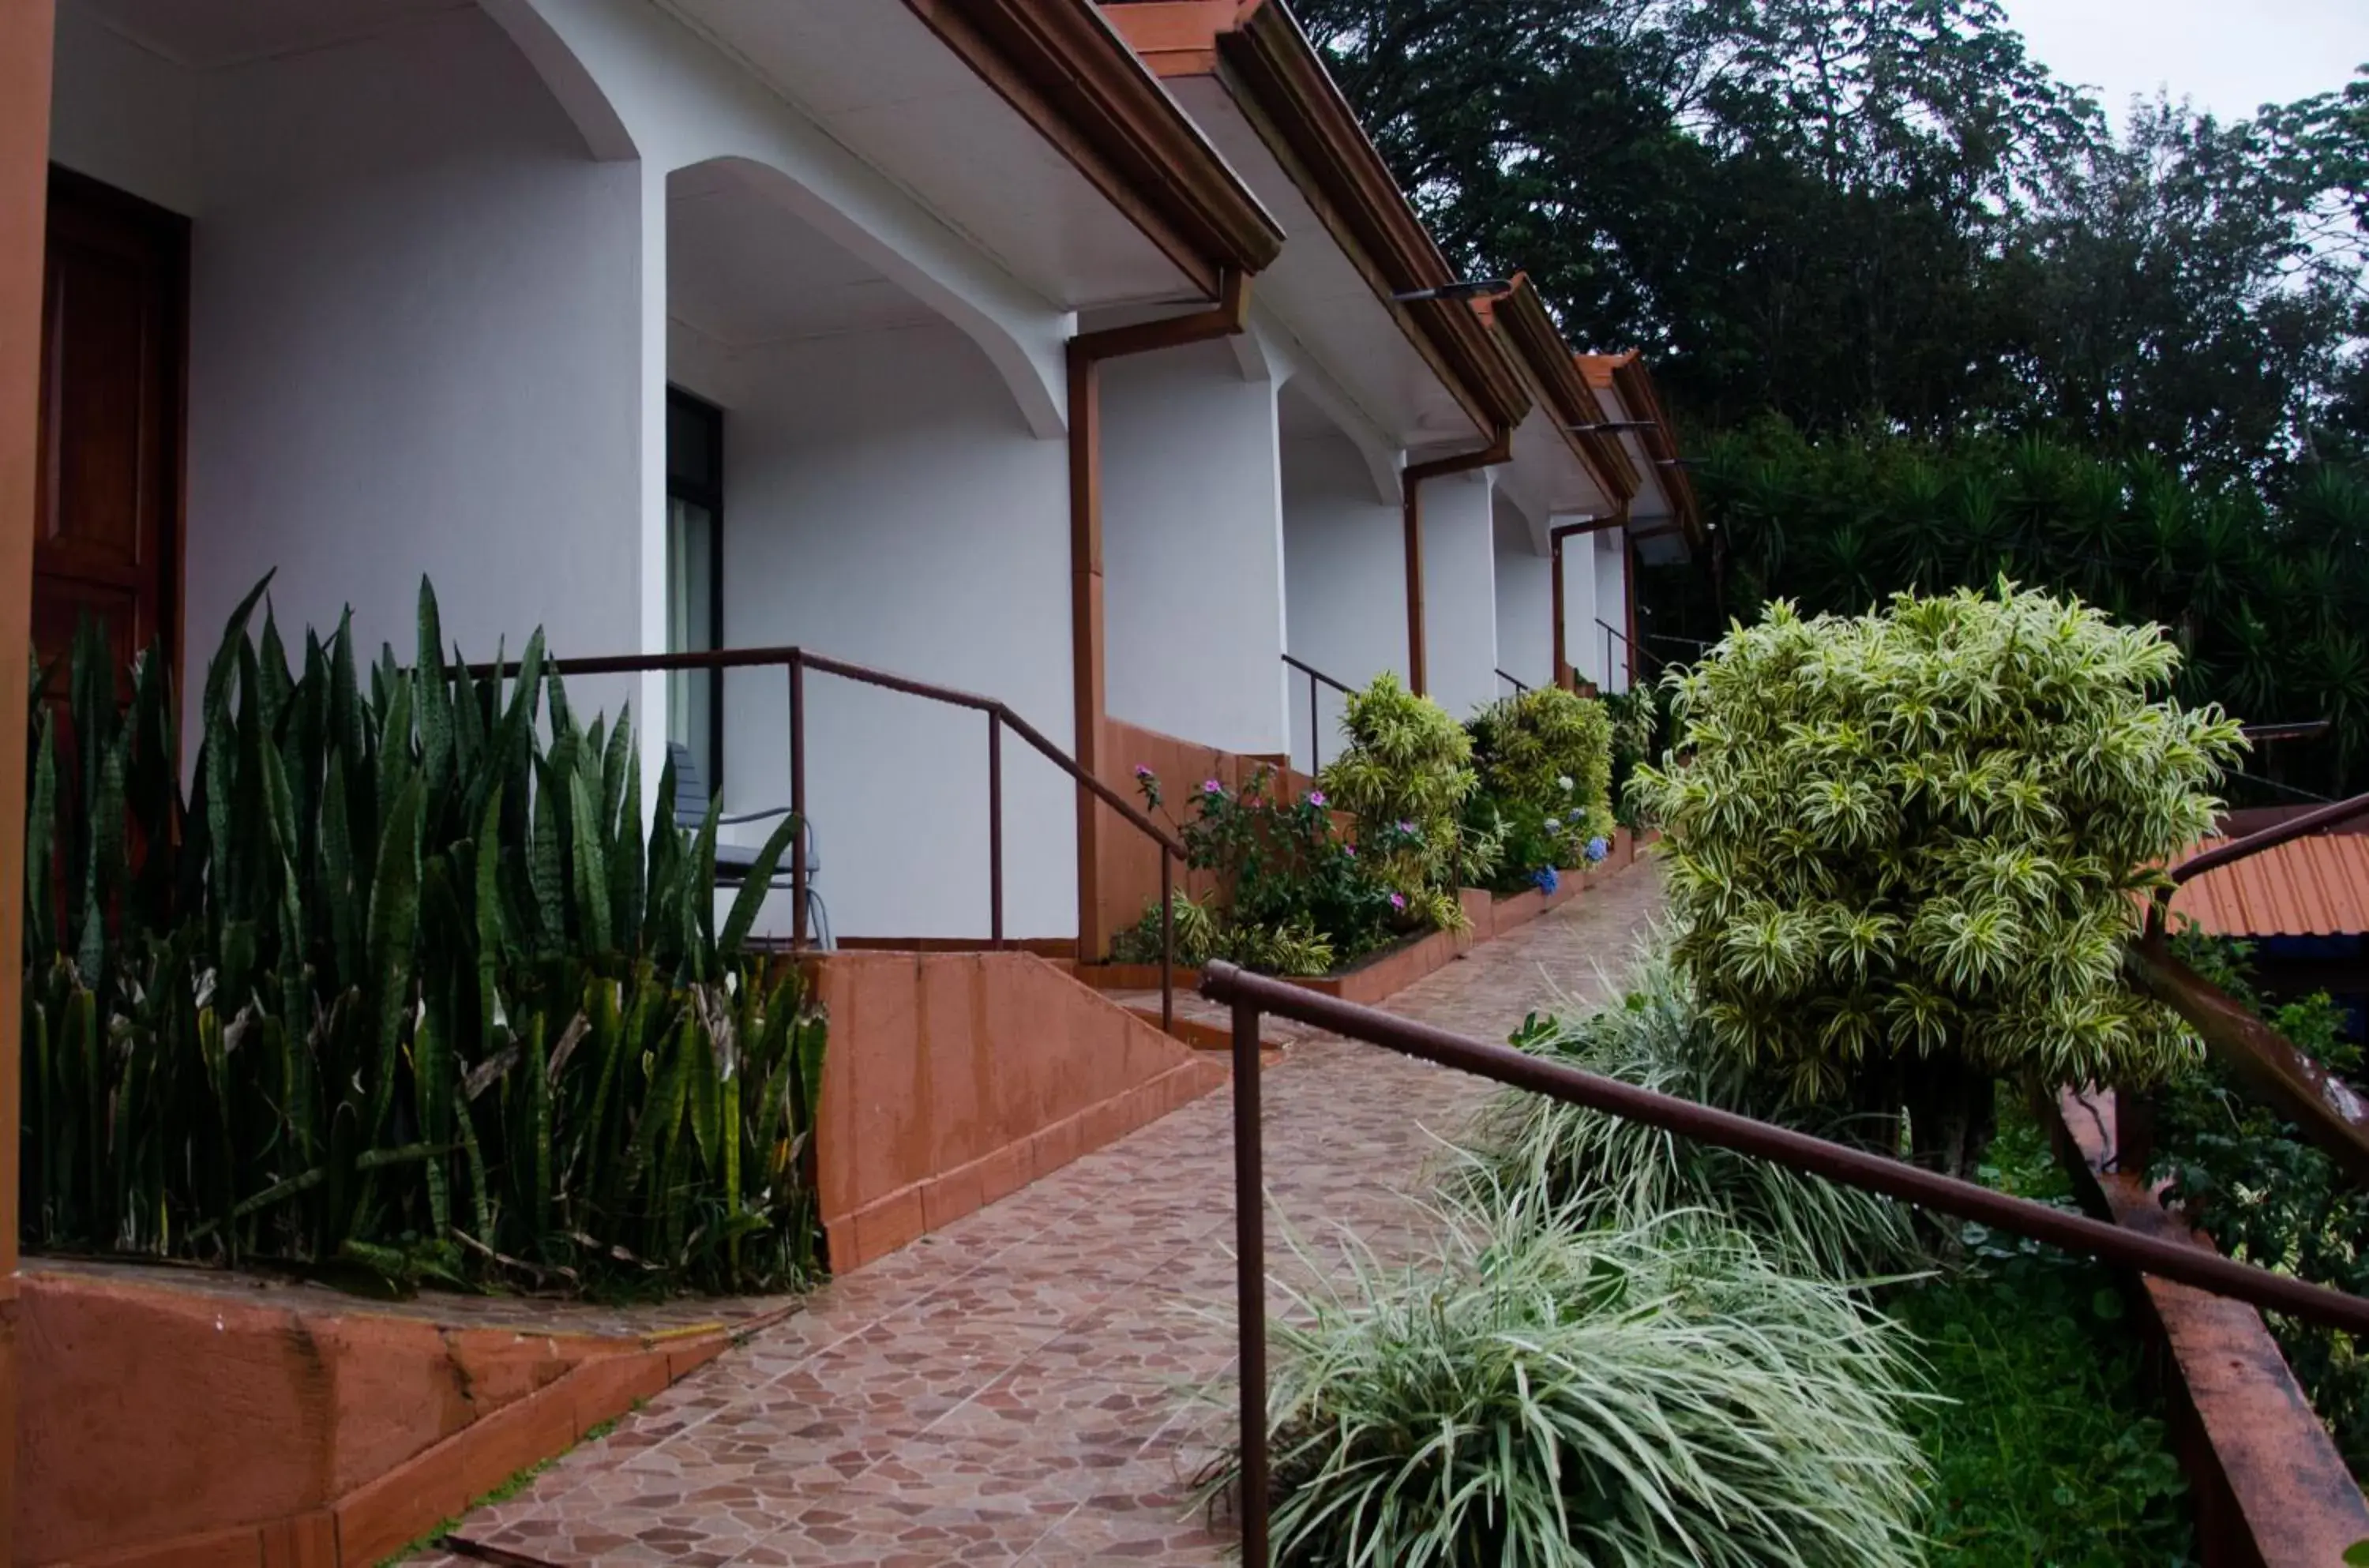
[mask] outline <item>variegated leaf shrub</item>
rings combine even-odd
[[[167,661],[154,649],[136,662],[121,711],[104,635],[86,624],[71,658],[66,720],[38,700],[28,828],[22,1240],[27,1247],[358,1266],[399,1282],[437,1276],[549,1288],[766,1288],[795,1284],[814,1264],[815,1213],[803,1160],[813,1128],[826,1025],[795,972],[771,970],[743,950],[788,826],[767,845],[720,930],[715,921],[715,810],[694,835],[676,828],[670,768],[646,827],[631,718],[580,725],[535,635],[509,681],[446,662],[432,592],[422,583],[416,665],[384,653],[362,684],[348,624],[325,643],[308,632],[294,672],[269,610],[258,638],[248,632],[262,585],[237,608],[206,676],[192,784],[182,795]]]
[[[1742,1063],[1780,1072],[1796,1101],[1844,1101],[1857,1110],[1907,1111],[1918,1157],[1963,1173],[1981,1152],[1996,1075],[2027,1072],[2046,1082],[2152,1081],[2193,1053],[2193,1041],[2168,1012],[2121,983],[2122,949],[2166,860],[2212,828],[2219,773],[2241,744],[2237,727],[2215,707],[2191,710],[2166,698],[2180,656],[2159,628],[2119,626],[2080,603],[2001,585],[1994,592],[1896,597],[1879,613],[1804,619],[1780,602],[1674,681],[1677,754],[1638,774],[1642,800],[1667,834],[1665,861],[1678,961],[1699,990],[1713,1036]]]
[[[1465,807],[1481,787],[1467,731],[1435,702],[1409,692],[1388,671],[1346,698],[1342,724],[1345,750],[1322,770],[1321,784],[1333,809],[1349,812],[1358,819],[1357,842],[1413,919],[1434,929],[1461,929],[1467,923],[1458,897],[1459,887],[1483,883],[1496,864],[1499,845],[1493,837],[1467,827]]]
[[[1616,827],[1609,797],[1613,727],[1604,703],[1551,686],[1520,692],[1492,704],[1466,724],[1481,788],[1465,813],[1466,829],[1497,841],[1500,851],[1491,887],[1511,892],[1532,883],[1552,890],[1556,869],[1580,867],[1604,858]]]

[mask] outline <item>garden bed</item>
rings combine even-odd
[[[1538,889],[1495,897],[1481,889],[1463,889],[1459,898],[1472,929],[1463,933],[1433,932],[1415,934],[1364,956],[1349,966],[1324,976],[1288,978],[1289,982],[1336,999],[1367,1005],[1378,1002],[1444,967],[1479,943],[1504,934],[1581,896],[1634,863],[1640,845],[1622,829],[1610,853],[1599,866],[1563,872],[1557,892],[1551,896]],[[1077,979],[1099,990],[1125,992],[1157,990],[1162,982],[1159,965],[1097,963],[1075,965]],[[1178,967],[1173,980],[1179,991],[1198,988],[1199,969]]]

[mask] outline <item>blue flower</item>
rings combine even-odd
[[[1536,886],[1544,893],[1551,897],[1559,887],[1559,876],[1556,870],[1551,866],[1540,868],[1534,873],[1532,879]]]
[[[1609,852],[1609,845],[1607,840],[1600,835],[1590,839],[1585,848],[1585,855],[1589,864],[1596,864],[1606,859]]]

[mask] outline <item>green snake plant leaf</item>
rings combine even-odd
[[[605,953],[612,949],[609,879],[603,854],[602,833],[591,788],[580,772],[568,780],[569,802],[574,825],[572,867],[580,941],[593,953]]]
[[[499,882],[501,850],[498,831],[504,794],[498,783],[485,804],[475,841],[475,887],[479,1049],[489,1052],[495,1048],[498,968],[505,953],[505,924]]]
[[[625,804],[629,781],[638,773],[638,760],[635,751],[630,702],[622,707],[613,728],[611,732],[601,767],[603,791],[601,799],[601,821],[605,826],[613,824],[621,830],[639,826],[628,818],[627,822],[619,822],[620,807]]]
[[[717,959],[727,967],[736,960],[772,886],[775,868],[801,826],[798,818],[784,817],[754,857],[743,878],[716,944]]]
[[[97,785],[90,804],[92,846],[83,891],[84,904],[75,963],[84,976],[95,981],[102,974],[108,953],[108,913],[113,906],[124,856],[125,821],[123,798],[126,738],[119,734],[99,762]]]
[[[623,761],[624,788],[622,811],[613,814],[617,828],[615,841],[607,853],[610,881],[609,900],[617,948],[628,956],[639,954],[644,900],[644,845],[641,833],[639,762],[630,754]]]
[[[429,580],[423,576],[418,591],[417,659],[414,674],[422,769],[428,779],[431,798],[441,798],[452,782],[454,759],[454,722],[450,683],[443,662],[441,632],[436,598]]]
[[[542,951],[554,951],[564,942],[566,931],[565,843],[567,786],[559,768],[553,762],[538,757],[534,764],[538,785],[533,803],[533,821],[528,864]]]
[[[324,787],[320,831],[323,883],[326,894],[336,981],[341,987],[359,983],[362,973],[363,902],[367,890],[357,886],[346,782],[348,770],[342,754],[334,750],[328,759]]]
[[[383,1133],[393,1101],[404,1024],[410,1013],[420,869],[420,832],[425,787],[417,777],[406,784],[391,807],[381,843],[369,906],[368,957],[375,1065],[364,1136],[373,1141]]]
[[[46,961],[57,949],[54,854],[57,841],[57,744],[55,715],[36,705],[38,730],[30,784],[24,866],[28,962]]]

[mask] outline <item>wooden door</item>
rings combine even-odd
[[[134,653],[160,638],[177,664],[189,232],[186,219],[86,177],[53,167],[49,187],[32,614],[36,655],[46,663],[65,653],[83,614],[104,623],[120,672]]]

